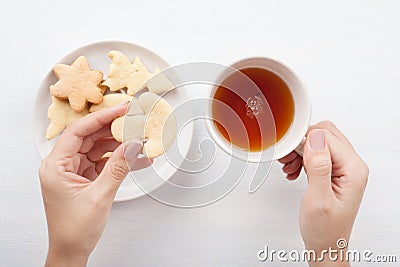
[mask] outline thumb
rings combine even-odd
[[[101,192],[110,193],[115,195],[118,189],[128,173],[130,168],[128,167],[133,166],[142,150],[143,145],[141,141],[137,140],[133,140],[126,143],[122,144],[114,151],[112,155],[107,162],[102,171],[99,175],[95,182],[102,188]]]
[[[325,197],[329,195],[328,192],[332,192],[331,182],[332,164],[331,159],[330,152],[325,139],[325,135],[324,130],[316,129],[311,131],[308,135],[304,149],[303,159],[304,161],[304,167],[305,167],[309,182],[309,188],[313,193],[322,197]]]

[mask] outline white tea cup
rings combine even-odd
[[[285,156],[294,150],[301,154],[302,152],[305,135],[309,126],[311,115],[311,111],[312,107],[310,98],[306,90],[297,75],[289,68],[283,64],[273,59],[260,57],[255,57],[242,60],[231,65],[232,68],[238,70],[251,67],[259,68],[263,68],[279,76],[287,85],[291,93],[294,103],[294,114],[292,122],[289,128],[282,138],[273,145],[266,148],[260,151],[250,151],[236,146],[227,141],[220,133],[212,120],[206,120],[205,123],[211,137],[218,146],[227,153],[241,160],[251,162],[267,162],[279,159]],[[211,92],[209,104],[206,108],[206,113],[207,117],[212,118],[212,100],[216,91],[219,86],[215,86]]]

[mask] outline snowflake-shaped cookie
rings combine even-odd
[[[97,70],[91,70],[86,57],[80,55],[71,65],[61,64],[57,64],[54,68],[54,72],[59,80],[55,84],[50,86],[50,92],[52,95],[62,99],[68,99],[71,106],[74,111],[81,112],[87,107],[88,102],[97,104],[102,102],[103,98],[103,91],[99,86],[102,80],[103,76],[102,72]]]

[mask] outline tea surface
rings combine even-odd
[[[243,149],[253,151],[259,151],[271,146],[280,140],[285,134],[289,128],[293,120],[294,114],[294,102],[290,90],[285,82],[276,74],[266,69],[255,67],[250,67],[239,70],[252,80],[258,87],[249,87],[242,75],[238,72],[232,74],[226,78],[216,90],[214,96],[215,100],[212,105],[212,114],[215,125],[217,129],[226,140],[232,144]],[[227,105],[220,105],[221,102]]]

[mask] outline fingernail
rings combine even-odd
[[[125,105],[130,102],[129,100],[124,102],[123,102],[113,107],[116,109],[117,109]]]
[[[312,149],[317,151],[319,150],[323,150],[325,146],[325,138],[323,130],[313,130],[310,134],[310,144]]]
[[[291,162],[286,164],[282,167],[283,172],[284,171],[285,173],[285,169],[286,170],[290,167],[292,163]]]

